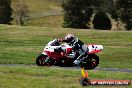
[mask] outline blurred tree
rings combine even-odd
[[[101,27],[103,27],[100,29],[110,29],[111,27],[111,21],[107,15],[107,14],[104,13],[108,12],[108,9],[111,8],[111,3],[112,3],[111,1],[113,0],[63,0],[62,6],[64,10],[64,25],[62,26],[66,27],[79,28],[89,28],[89,24],[91,20],[92,19],[90,19],[93,13],[98,13],[95,16],[95,18],[93,22],[94,23],[94,27],[98,29]],[[97,26],[97,24],[98,24],[101,23],[102,24]],[[105,17],[100,16],[102,15]],[[97,23],[98,21],[99,23]]]
[[[11,0],[0,0],[0,24],[12,24],[10,23],[13,19],[11,16],[13,11],[11,7]]]
[[[116,24],[116,29],[120,29],[118,28],[119,24],[119,18],[117,12],[116,4],[116,0],[109,0],[111,1],[111,5],[108,11],[108,14],[109,12],[111,16],[114,20],[115,18]]]
[[[15,4],[15,11],[16,23],[20,25],[24,25],[24,23],[26,19],[28,11],[28,10],[25,0],[17,0]]]
[[[119,16],[120,19],[125,23],[126,23],[126,29],[128,30],[132,30],[132,0],[117,0],[117,5],[119,9],[117,11],[119,12],[117,12]]]
[[[109,30],[111,29],[111,21],[105,12],[97,12],[93,20],[94,28],[96,29]]]
[[[115,0],[115,4],[113,6],[113,10],[114,14],[112,14],[117,20],[118,18],[126,24],[126,29],[128,30],[132,30],[132,0]]]
[[[88,24],[90,20],[91,15],[92,17],[93,11],[93,7],[92,7],[94,3],[95,0],[63,0],[62,3],[62,7],[64,11],[64,22],[63,26],[66,27],[78,28],[82,28],[84,29],[89,28],[89,24]]]
[[[110,30],[112,26],[110,18],[109,18],[107,13],[108,13],[111,8],[111,4],[112,2],[111,1],[113,0],[98,0],[98,3],[96,0],[95,11],[95,15],[92,22],[94,26],[95,29],[109,30]]]

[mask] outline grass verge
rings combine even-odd
[[[61,4],[59,0],[36,0],[38,1],[34,0],[24,0],[24,2],[20,1],[21,4],[24,5],[22,4],[26,5],[28,12],[28,14],[38,13],[50,10],[53,10],[54,11],[55,9],[55,11],[60,10],[61,10],[60,4],[61,6]],[[12,7],[14,11],[19,7],[16,7],[18,2],[20,2],[16,0],[12,0]]]
[[[53,67],[47,68],[43,67],[31,66],[16,66],[12,67],[8,66],[0,66],[0,87],[3,88],[15,88],[13,87],[20,88],[82,88],[82,87],[79,83],[79,79],[81,76],[81,71],[79,70],[74,70],[58,68],[51,68]],[[131,80],[132,78],[131,73],[112,72],[101,71],[88,71],[89,73],[90,79],[122,79]],[[106,88],[111,86],[88,86],[88,88]],[[131,85],[129,86],[112,86],[113,87],[111,88],[130,88],[132,87]]]
[[[63,23],[63,16],[61,15],[57,16],[47,16],[35,19],[33,19],[26,21],[26,23],[24,24],[32,26],[47,27],[60,27],[58,28],[62,27]]]

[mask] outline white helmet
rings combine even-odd
[[[65,39],[66,43],[70,43],[71,41],[75,39],[74,35],[72,34],[67,34],[65,37]]]

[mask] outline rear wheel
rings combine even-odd
[[[47,57],[46,55],[42,54],[38,55],[38,57],[36,59],[36,64],[39,66],[47,66],[47,63],[46,65],[45,61]]]
[[[93,69],[98,66],[99,62],[99,57],[98,56],[94,54],[90,54],[88,57],[88,59],[84,61],[84,64],[82,61],[82,66],[80,67],[84,67],[85,70],[89,70]]]

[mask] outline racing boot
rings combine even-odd
[[[79,66],[82,60],[80,59],[78,59],[73,62],[74,66]]]
[[[83,60],[84,61],[87,57],[88,59],[88,55],[87,55],[84,57],[81,56],[79,57],[73,62],[74,66],[79,66]]]

